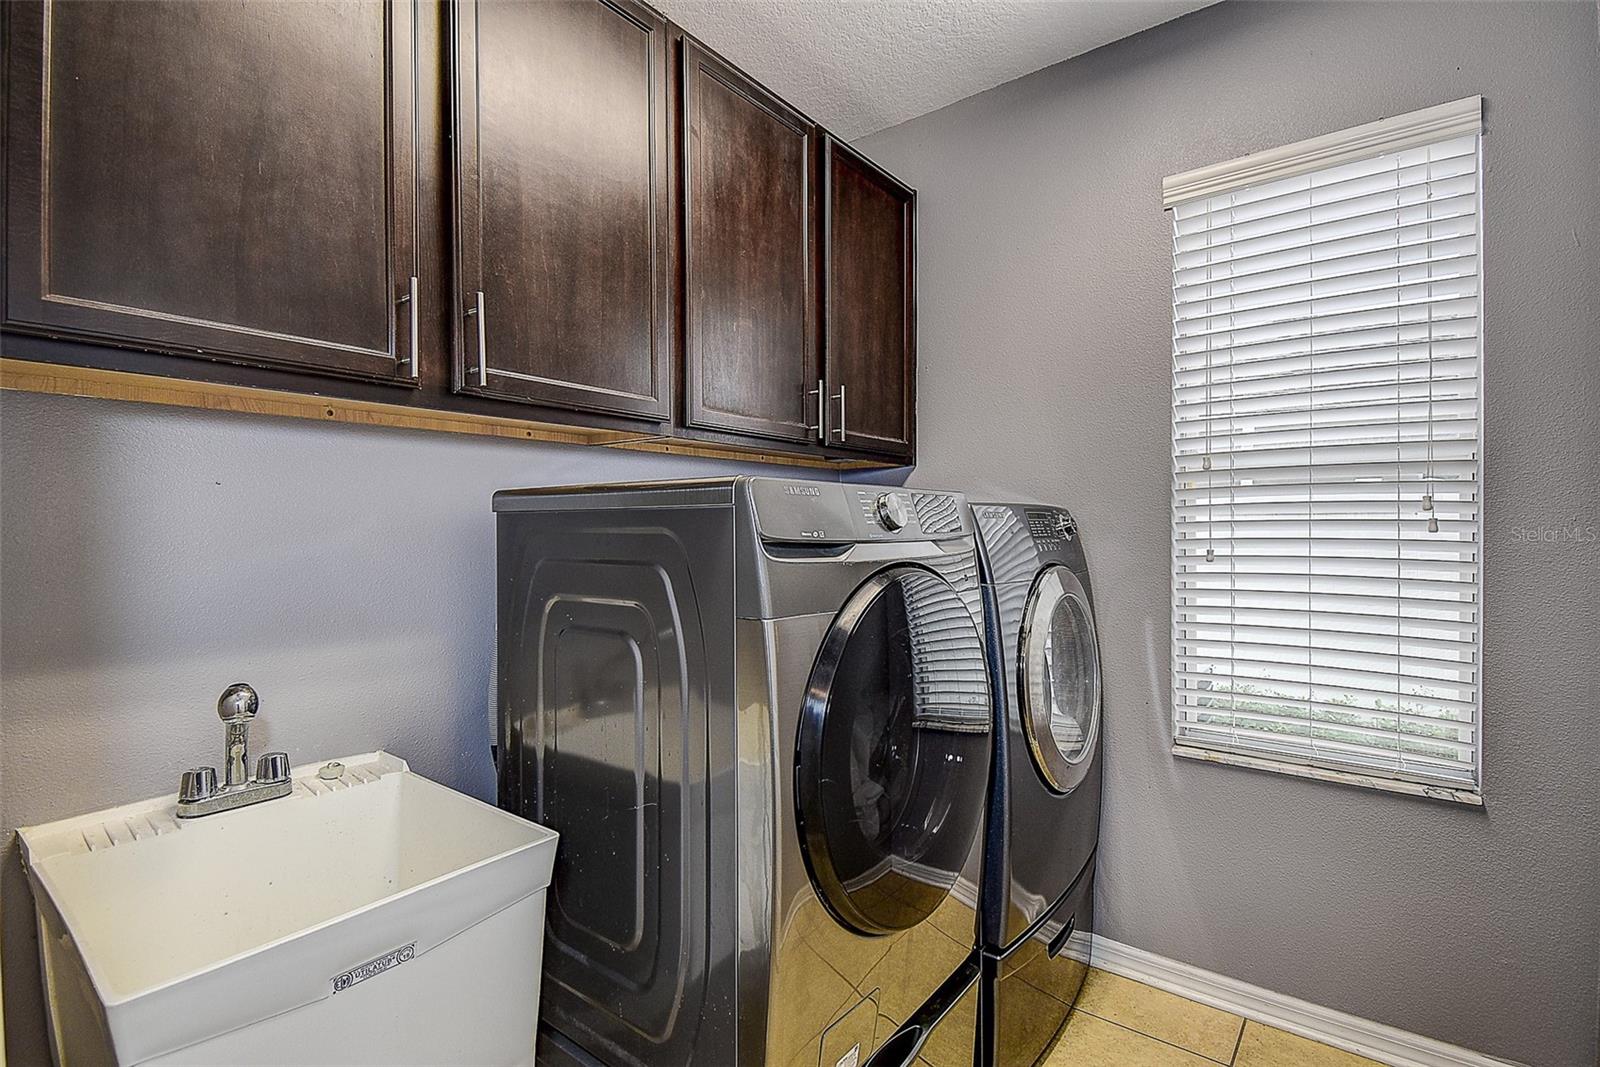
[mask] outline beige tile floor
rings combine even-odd
[[[1214,1067],[1219,1064],[1235,1067],[1381,1067],[1375,1062],[1109,973],[1091,969],[1074,1011],[1045,1062],[1045,1067]]]

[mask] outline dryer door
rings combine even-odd
[[[1100,716],[1100,665],[1091,605],[1086,590],[1074,572],[1066,566],[1052,565],[1042,569],[1033,584],[1024,612],[1018,646],[1018,684],[1022,726],[1034,764],[1048,787],[1065,795],[1084,780],[1097,739]]]
[[[835,918],[863,934],[885,934],[909,928],[929,917],[946,897],[968,859],[982,821],[988,777],[991,712],[982,638],[966,604],[949,581],[922,567],[902,565],[878,572],[853,593],[824,637],[809,680],[797,739],[795,787],[801,846],[812,881]]]

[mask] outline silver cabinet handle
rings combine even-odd
[[[836,431],[840,441],[844,440],[847,432],[846,399],[846,386],[842,382],[836,397],[839,403],[839,421]]]
[[[826,442],[825,415],[825,405],[826,401],[825,382],[819,377],[816,389],[807,391],[806,396],[816,396],[816,414],[817,422],[814,428],[817,434],[817,441]]]
[[[410,367],[410,376],[413,381],[420,381],[420,362],[418,349],[419,339],[419,277],[414,275],[409,278],[409,294],[401,299],[409,304],[409,345],[407,361]]]
[[[404,360],[395,360],[396,366],[406,363],[411,366],[411,381],[418,381],[421,376],[421,363],[416,356],[416,318],[418,314],[416,307],[416,274],[411,276],[411,288],[394,304],[405,304],[411,328],[410,346],[406,351]]]
[[[487,384],[486,327],[485,294],[480,290],[475,292],[475,306],[467,309],[466,314],[470,316],[476,316],[477,340],[477,385],[484,388]]]

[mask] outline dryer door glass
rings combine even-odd
[[[1057,792],[1067,793],[1084,779],[1098,734],[1100,710],[1100,676],[1098,650],[1088,593],[1071,569],[1054,564],[1042,570],[1033,585],[1024,614],[1019,644],[1022,725],[1033,760],[1046,783]]]
[[[813,884],[835,917],[861,933],[882,934],[909,928],[929,917],[949,893],[973,849],[985,805],[990,745],[991,712],[982,638],[968,606],[948,581],[921,567],[899,566],[878,573],[853,593],[825,636],[810,678],[797,741],[795,782],[800,839]]]

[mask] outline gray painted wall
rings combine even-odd
[[[296,764],[383,747],[405,758],[421,773],[480,797],[494,797],[486,698],[493,629],[494,525],[488,502],[494,489],[516,486],[690,476],[750,468],[673,457],[190,411],[113,402],[0,393],[0,885],[7,1050],[15,1067],[47,1063],[31,904],[12,829],[169,792],[186,766],[218,763],[221,740],[214,699],[229,681],[249,680],[263,696],[252,739],[258,751],[286,749]]]
[[[1106,666],[1107,772],[1100,915],[1109,937],[1253,983],[1462,1045],[1548,1067],[1592,1067],[1596,1061],[1597,958],[1600,954],[1600,729],[1600,542],[1600,102],[1595,4],[1221,4],[866,139],[866,150],[919,189],[921,461],[912,481],[1064,502],[1081,518],[1095,578]],[[1486,98],[1486,486],[1485,811],[1172,758],[1168,690],[1170,231],[1158,199],[1163,175],[1479,92]],[[1530,541],[1527,530],[1583,529],[1587,543]]]

